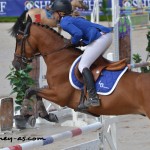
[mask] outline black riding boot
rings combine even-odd
[[[93,76],[91,72],[88,68],[84,68],[82,73],[83,77],[84,83],[86,86],[88,94],[88,99],[84,102],[86,103],[84,103],[86,107],[93,106],[100,106],[100,101],[96,92],[94,80]]]

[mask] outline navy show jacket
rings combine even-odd
[[[82,39],[83,42],[87,45],[93,42],[93,41],[98,39],[102,34],[99,32],[108,33],[112,31],[112,29],[95,23],[93,23],[81,17],[74,17],[70,16],[66,16],[61,18],[60,25],[63,30],[67,32],[72,36],[71,40],[72,44],[78,44],[78,42]]]

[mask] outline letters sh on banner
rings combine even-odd
[[[20,16],[22,12],[28,9],[37,8],[45,8],[50,2],[51,1],[45,0],[35,0],[37,1],[31,0],[33,1],[27,0],[0,0],[0,16]]]

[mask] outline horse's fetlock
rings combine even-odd
[[[27,89],[25,93],[25,97],[24,98],[26,99],[30,99],[34,94],[35,96],[36,92],[34,88],[30,88],[28,89]]]

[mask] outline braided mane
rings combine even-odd
[[[66,38],[64,36],[59,33],[51,27],[47,25],[42,24],[38,22],[33,22],[32,24],[36,25],[37,26],[41,26],[41,27],[46,29],[49,30],[53,31],[53,32],[62,38]]]
[[[66,39],[66,38],[55,30],[51,27],[47,25],[42,24],[38,22],[33,22],[31,23],[37,26],[41,26],[41,27],[46,29],[49,30],[53,31],[53,32],[59,36],[64,39]],[[83,53],[84,52],[80,51],[82,50],[76,47],[74,47],[74,50],[79,51]]]

